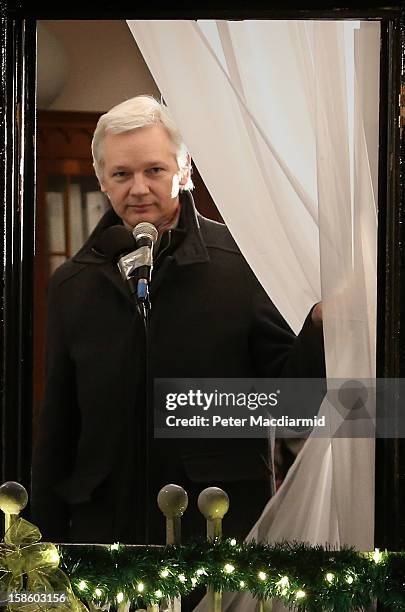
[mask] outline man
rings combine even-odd
[[[204,521],[195,506],[198,493],[207,486],[220,486],[228,492],[231,504],[225,523],[225,534],[243,537],[258,518],[270,494],[270,459],[266,440],[150,440],[150,465],[145,464],[145,427],[150,408],[149,387],[155,378],[224,378],[294,376],[322,376],[323,352],[320,304],[313,309],[297,339],[254,276],[225,226],[198,216],[191,195],[190,156],[166,108],[151,97],[139,96],[120,104],[101,117],[95,131],[92,146],[95,170],[102,190],[110,197],[112,209],[106,213],[82,249],[55,272],[50,285],[46,388],[33,467],[32,505],[34,518],[46,539],[59,541],[163,543],[165,523],[154,501],[161,487],[171,482],[184,486],[191,499],[183,521],[185,536],[204,533]],[[154,224],[159,233],[151,285],[152,308],[148,325],[147,352],[143,326],[135,304],[115,264],[103,253],[101,237],[108,226],[122,224],[130,230],[142,220]],[[147,518],[148,533],[143,529]]]

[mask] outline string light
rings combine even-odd
[[[288,587],[289,585],[289,580],[287,576],[283,576],[279,581],[280,582],[276,583],[282,587]]]
[[[134,576],[129,586],[125,578],[132,557],[127,555],[114,555],[112,551],[125,550],[126,546],[118,543],[105,546],[102,556],[91,550],[86,558],[82,552],[61,545],[56,548],[57,552],[47,551],[46,560],[61,558],[65,567],[72,568],[74,589],[79,597],[86,597],[96,605],[101,601],[113,606],[131,600],[146,592],[152,601],[158,602],[162,598],[179,596],[189,592],[199,584],[206,585],[207,581],[204,576],[216,576],[215,588],[219,591],[229,589],[237,591],[252,592],[258,597],[286,597],[289,601],[296,600],[296,605],[311,606],[314,597],[325,596],[334,603],[342,595],[346,595],[352,591],[352,585],[356,584],[356,596],[360,602],[364,590],[364,598],[382,592],[381,599],[385,602],[385,584],[379,572],[375,571],[374,564],[383,564],[392,557],[390,552],[378,548],[364,553],[358,553],[348,550],[334,552],[325,563],[325,550],[320,550],[318,567],[324,564],[324,571],[309,578],[300,572],[300,564],[305,565],[311,557],[307,552],[317,553],[310,548],[291,547],[292,552],[297,554],[298,561],[295,576],[283,575],[284,563],[269,547],[253,544],[247,545],[237,543],[236,537],[225,541],[217,541],[207,548],[206,542],[191,549],[194,557],[188,557],[189,547],[174,548],[167,556],[153,550],[142,551],[142,561],[146,559],[141,575]],[[336,557],[343,560],[340,571],[328,571],[326,567],[332,568]],[[107,574],[114,565],[118,574],[114,577]],[[111,551],[111,566],[106,563],[105,555]],[[166,580],[164,589],[160,582],[159,578]],[[156,584],[156,564],[158,568],[158,583]],[[212,551],[218,551],[218,555],[213,555]],[[328,596],[325,588],[330,587]],[[230,553],[230,546],[236,547]],[[239,550],[242,554],[239,564]],[[402,554],[405,569],[405,555]],[[384,574],[390,572],[390,565]],[[256,549],[261,554],[255,556]],[[306,602],[297,601],[306,598]],[[222,563],[215,560],[222,558]],[[222,580],[217,573],[222,573]],[[302,584],[301,589],[296,584]]]
[[[372,554],[372,557],[375,563],[379,564],[382,560],[382,554],[379,549],[380,548],[376,548]]]
[[[58,565],[60,560],[59,554],[58,553],[56,549],[51,549],[47,551],[46,550],[46,555],[50,563]]]
[[[280,586],[280,592],[283,596],[287,594],[288,593],[289,581],[288,577],[286,576],[282,576],[280,580],[276,583],[279,588]]]

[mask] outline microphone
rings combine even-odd
[[[136,252],[137,254],[136,271],[137,283],[137,296],[140,301],[148,300],[149,288],[153,266],[153,248],[158,236],[158,232],[156,228],[152,223],[146,222],[141,222],[134,227],[132,232],[137,248]]]

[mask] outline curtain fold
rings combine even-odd
[[[187,21],[128,21],[129,27],[162,94],[179,127],[209,191],[240,248],[267,292],[296,333],[310,308],[322,296],[324,307],[324,332],[328,378],[375,378],[376,264],[376,205],[378,124],[379,28],[378,22],[288,21],[246,21],[241,22]],[[307,440],[277,494],[270,500],[248,537],[267,540],[298,539],[314,544],[353,545],[362,550],[373,548],[374,502],[374,439],[352,438],[362,423],[344,421],[345,437]],[[241,595],[231,598],[227,609],[249,611],[254,604]],[[334,410],[327,395],[322,410]],[[336,428],[342,427],[342,420],[336,419]]]

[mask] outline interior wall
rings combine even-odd
[[[38,107],[42,109],[55,110],[104,112],[125,99],[141,94],[149,94],[160,97],[160,93],[124,20],[40,20],[38,24]]]

